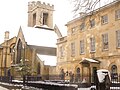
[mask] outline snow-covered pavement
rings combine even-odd
[[[8,90],[8,89],[1,86],[0,85],[0,90]]]
[[[78,88],[78,90],[90,90],[90,88]]]

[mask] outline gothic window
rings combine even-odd
[[[14,63],[15,65],[15,51],[14,47],[16,46],[12,46],[10,49],[11,57],[12,61],[11,59],[11,63]]]
[[[33,26],[37,25],[36,24],[36,13],[34,13],[33,16]]]
[[[48,21],[47,23],[48,19],[48,13],[43,13],[43,25],[47,25]]]
[[[19,39],[17,47],[17,59],[16,63],[20,63],[22,52],[22,43],[20,39]]]
[[[40,75],[40,71],[41,67],[40,68],[40,63],[38,63],[37,70],[37,74]]]

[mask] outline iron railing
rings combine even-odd
[[[68,83],[75,84],[76,84],[80,87],[82,87],[81,84],[85,79],[87,84],[87,79],[88,81],[91,80],[90,84],[88,85],[95,85],[93,86],[97,85],[95,83],[95,77],[91,76],[93,77],[86,77],[88,76],[84,77],[78,77],[80,78],[76,77],[76,74],[73,78],[72,82],[71,80],[71,83],[69,79]],[[111,75],[111,81],[110,90],[120,90],[120,75],[118,74],[113,74],[115,75]],[[22,77],[15,77],[9,76],[11,77],[5,76],[0,76],[0,82],[11,83],[18,83],[23,84],[23,80],[23,79],[20,78]],[[60,80],[60,76],[56,75],[54,75],[46,76],[45,74],[44,78],[46,78],[47,76],[48,80],[49,81],[56,82],[57,83],[61,83],[59,82],[64,83],[65,83],[66,80],[64,79],[65,80]],[[43,80],[41,76],[25,76],[25,84],[29,82],[30,81],[42,81]],[[17,78],[19,80],[21,80],[22,82],[12,82]],[[29,85],[31,85],[30,83]]]

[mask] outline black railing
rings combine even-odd
[[[13,79],[13,77],[11,76],[7,77],[9,76],[0,76],[0,82],[11,83]]]
[[[76,77],[76,75],[75,75],[74,79],[71,83],[69,79],[69,83],[74,84],[76,84],[80,86],[78,87],[83,87],[81,85],[83,84],[80,84],[84,81],[86,81],[87,84],[89,81],[90,80],[92,81],[88,84],[87,88],[89,85],[96,85],[95,82],[95,77],[86,77],[88,76],[84,77]],[[17,84],[15,83],[19,84],[23,84],[23,78],[19,77],[14,77],[10,76],[12,77],[4,76],[0,76],[0,82],[11,83]],[[110,90],[120,90],[120,75],[116,74],[112,74],[114,75],[111,75],[111,81]],[[27,85],[31,85],[31,83],[28,84],[29,81],[42,81],[42,77],[40,76],[25,76],[25,84]],[[60,80],[60,76],[54,75],[50,75],[49,77],[47,76],[43,76],[49,78],[49,81],[56,82],[56,83],[58,82],[61,83],[59,82],[64,83],[65,83],[65,80]],[[13,81],[17,78],[20,82],[17,82]]]
[[[42,80],[41,76],[26,76],[26,80],[29,81],[38,81]]]

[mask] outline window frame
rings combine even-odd
[[[108,37],[108,33],[104,33],[106,34],[102,34],[102,49],[104,50],[108,50],[109,48],[109,44]]]
[[[108,23],[108,15],[106,14],[102,16],[101,17],[101,24],[103,25]]]
[[[84,40],[80,40],[80,54],[84,54],[85,52]]]
[[[85,22],[84,22],[80,24],[80,29],[82,32],[85,28]]]
[[[117,9],[115,12],[115,20],[120,20],[120,9]]]
[[[48,17],[49,17],[48,13],[44,12],[43,11],[43,15],[42,24],[44,25],[48,25]]]
[[[72,42],[71,45],[71,56],[75,56],[75,42]]]
[[[120,30],[117,30],[116,33],[116,47],[119,48],[120,48]]]
[[[95,19],[91,19],[90,22],[90,28],[96,27],[95,26]]]
[[[95,52],[96,49],[95,44],[95,37],[91,37],[90,40],[90,52]]]

